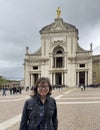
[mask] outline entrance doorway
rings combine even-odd
[[[55,82],[57,85],[61,85],[62,83],[62,74],[60,73],[56,73],[55,76]]]
[[[85,85],[85,72],[79,72],[79,85]]]
[[[38,78],[38,74],[34,74],[34,84],[35,84]]]

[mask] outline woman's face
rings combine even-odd
[[[37,87],[37,91],[39,95],[40,93],[40,96],[46,96],[48,94],[49,90],[49,86],[47,82],[43,83],[39,83]]]

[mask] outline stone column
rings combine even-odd
[[[63,80],[64,76],[63,75],[63,71],[62,74],[62,83],[63,85]]]
[[[32,74],[32,87],[34,84],[34,74]]]
[[[63,72],[63,84],[65,84],[65,72]]]
[[[64,84],[67,85],[68,85],[67,80],[67,72],[64,72]]]
[[[50,72],[50,75],[49,73],[50,77],[51,85],[53,84],[52,79],[52,72]]]
[[[67,58],[65,54],[64,59],[64,68],[67,68]]]
[[[62,58],[62,63],[63,61],[62,66],[63,68],[65,66],[64,62],[65,60],[63,56]]]
[[[85,84],[87,87],[87,83],[88,79],[87,80],[88,76],[88,74],[87,76],[88,72],[86,70],[85,75]]]
[[[54,58],[55,60],[55,64],[54,68],[56,68],[56,57]]]
[[[31,73],[29,77],[30,77],[29,83],[29,87],[31,87]]]
[[[78,72],[76,72],[76,86],[78,86]]]
[[[77,87],[79,87],[79,72],[77,72]]]
[[[50,56],[50,67],[52,70],[53,62],[53,58],[54,57]]]
[[[31,88],[33,85],[33,74],[31,74]]]
[[[38,76],[38,78],[41,78],[41,73],[39,73]]]
[[[52,85],[54,85],[54,74],[52,72]]]
[[[53,76],[54,76],[54,86],[56,84],[55,81],[55,72]]]

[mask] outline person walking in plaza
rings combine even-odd
[[[83,87],[85,92],[86,86],[84,85]]]
[[[23,110],[20,126],[19,130],[57,130],[58,126],[57,111],[57,109],[56,102],[54,98],[50,96],[51,94],[52,88],[50,82],[48,78],[42,77],[43,78],[38,79],[34,88],[34,94],[31,98],[26,101],[24,105]]]
[[[6,87],[3,87],[2,92],[2,96],[6,96]]]
[[[13,90],[11,86],[10,89],[9,87],[10,95],[14,94],[13,93]]]
[[[80,87],[82,92],[84,88],[82,84]]]

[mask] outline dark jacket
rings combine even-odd
[[[51,97],[47,96],[46,101],[44,104],[41,102],[39,95],[38,95],[36,96],[35,96],[25,102],[23,110],[22,117],[20,125],[20,129],[18,130],[57,130],[58,125],[57,114],[57,109],[55,99]],[[41,116],[42,115],[44,116]]]

